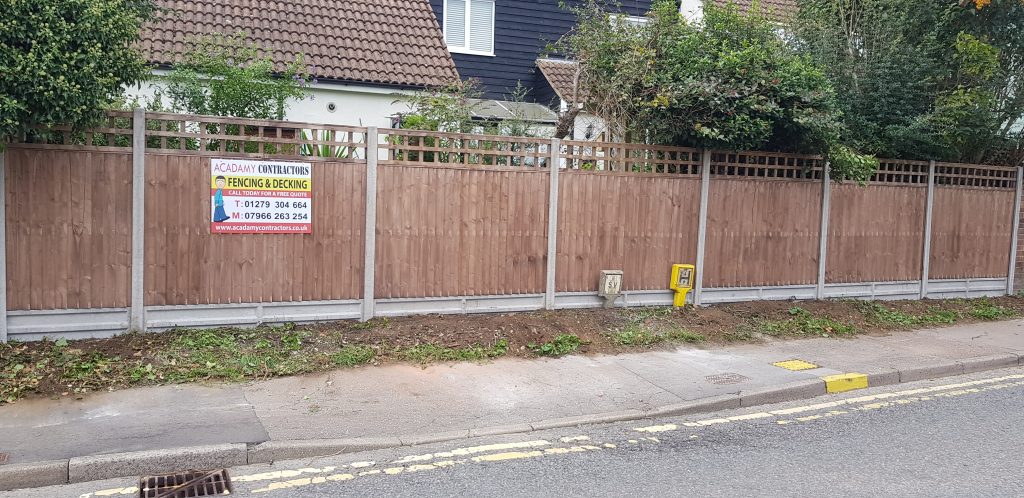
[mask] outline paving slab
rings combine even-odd
[[[949,340],[953,340],[968,344],[982,345],[1010,352],[1024,353],[1024,320],[1011,320],[1008,321],[981,323],[918,331],[912,334],[918,337],[934,337]]]
[[[803,372],[817,376],[851,372],[870,374],[883,374],[896,372],[902,367],[926,366],[940,360],[937,356],[924,354],[890,343],[882,342],[873,337],[860,337],[853,339],[812,339],[774,342],[766,345],[747,345],[730,348],[732,351],[768,362],[776,361],[780,359],[799,359],[811,362],[823,368]]]
[[[58,400],[42,399],[22,401],[11,405],[0,406],[0,451],[9,453],[11,464],[102,454],[228,443],[243,443],[265,441],[268,436],[238,386],[212,386],[186,385],[145,388],[90,395],[81,400],[66,398]]]
[[[817,373],[795,372],[775,366],[765,359],[737,353],[729,350],[710,350],[686,348],[673,351],[623,355],[603,358],[608,362],[617,364],[644,379],[686,401],[729,394],[735,394],[745,390],[756,390],[771,386],[817,378]]]
[[[398,436],[526,423],[556,418],[633,409],[646,411],[682,399],[618,365],[600,358],[572,357],[537,361],[506,359],[486,364],[466,363],[425,367],[398,365],[341,371],[318,375],[278,379],[247,386],[244,391],[273,439],[346,438],[381,436]]]

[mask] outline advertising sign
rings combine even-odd
[[[266,160],[211,159],[211,233],[264,233],[274,234],[297,233],[312,233],[312,165],[308,163]]]

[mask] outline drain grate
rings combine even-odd
[[[712,384],[721,385],[738,384],[750,380],[748,377],[735,373],[728,373],[726,373],[705,376],[706,381]]]
[[[0,465],[7,464],[9,460],[9,455],[8,453],[0,452]]]
[[[144,477],[140,480],[139,491],[140,498],[186,498],[230,495],[233,490],[229,475],[225,469],[210,471],[199,471],[195,470],[165,475]]]

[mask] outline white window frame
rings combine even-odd
[[[494,57],[495,35],[495,19],[497,7],[497,0],[490,0],[492,7],[491,11],[492,15],[491,21],[490,40],[490,45],[492,49],[490,52],[479,51],[470,49],[471,43],[471,30],[472,8],[473,0],[465,0],[466,5],[465,26],[465,46],[453,46],[448,44],[447,37],[449,17],[448,0],[444,0],[443,5],[443,32],[446,45],[450,53],[455,53]]]
[[[622,13],[613,13],[608,16],[615,21],[623,21],[627,24],[636,27],[646,26],[650,22],[650,18],[643,16],[634,16]]]

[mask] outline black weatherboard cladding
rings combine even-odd
[[[505,100],[518,81],[531,90],[527,99],[546,105],[553,103],[555,94],[536,67],[535,61],[550,43],[554,42],[571,29],[575,22],[575,17],[570,10],[560,7],[560,0],[495,0],[495,22],[494,57],[453,53],[453,58],[461,79],[478,78],[483,85],[487,98]],[[651,7],[652,0],[622,0],[617,3],[625,14],[638,16],[644,15]],[[439,24],[443,26],[443,12],[444,0],[430,0],[431,5],[438,18]],[[577,0],[565,0],[565,4],[569,6],[579,4]]]

